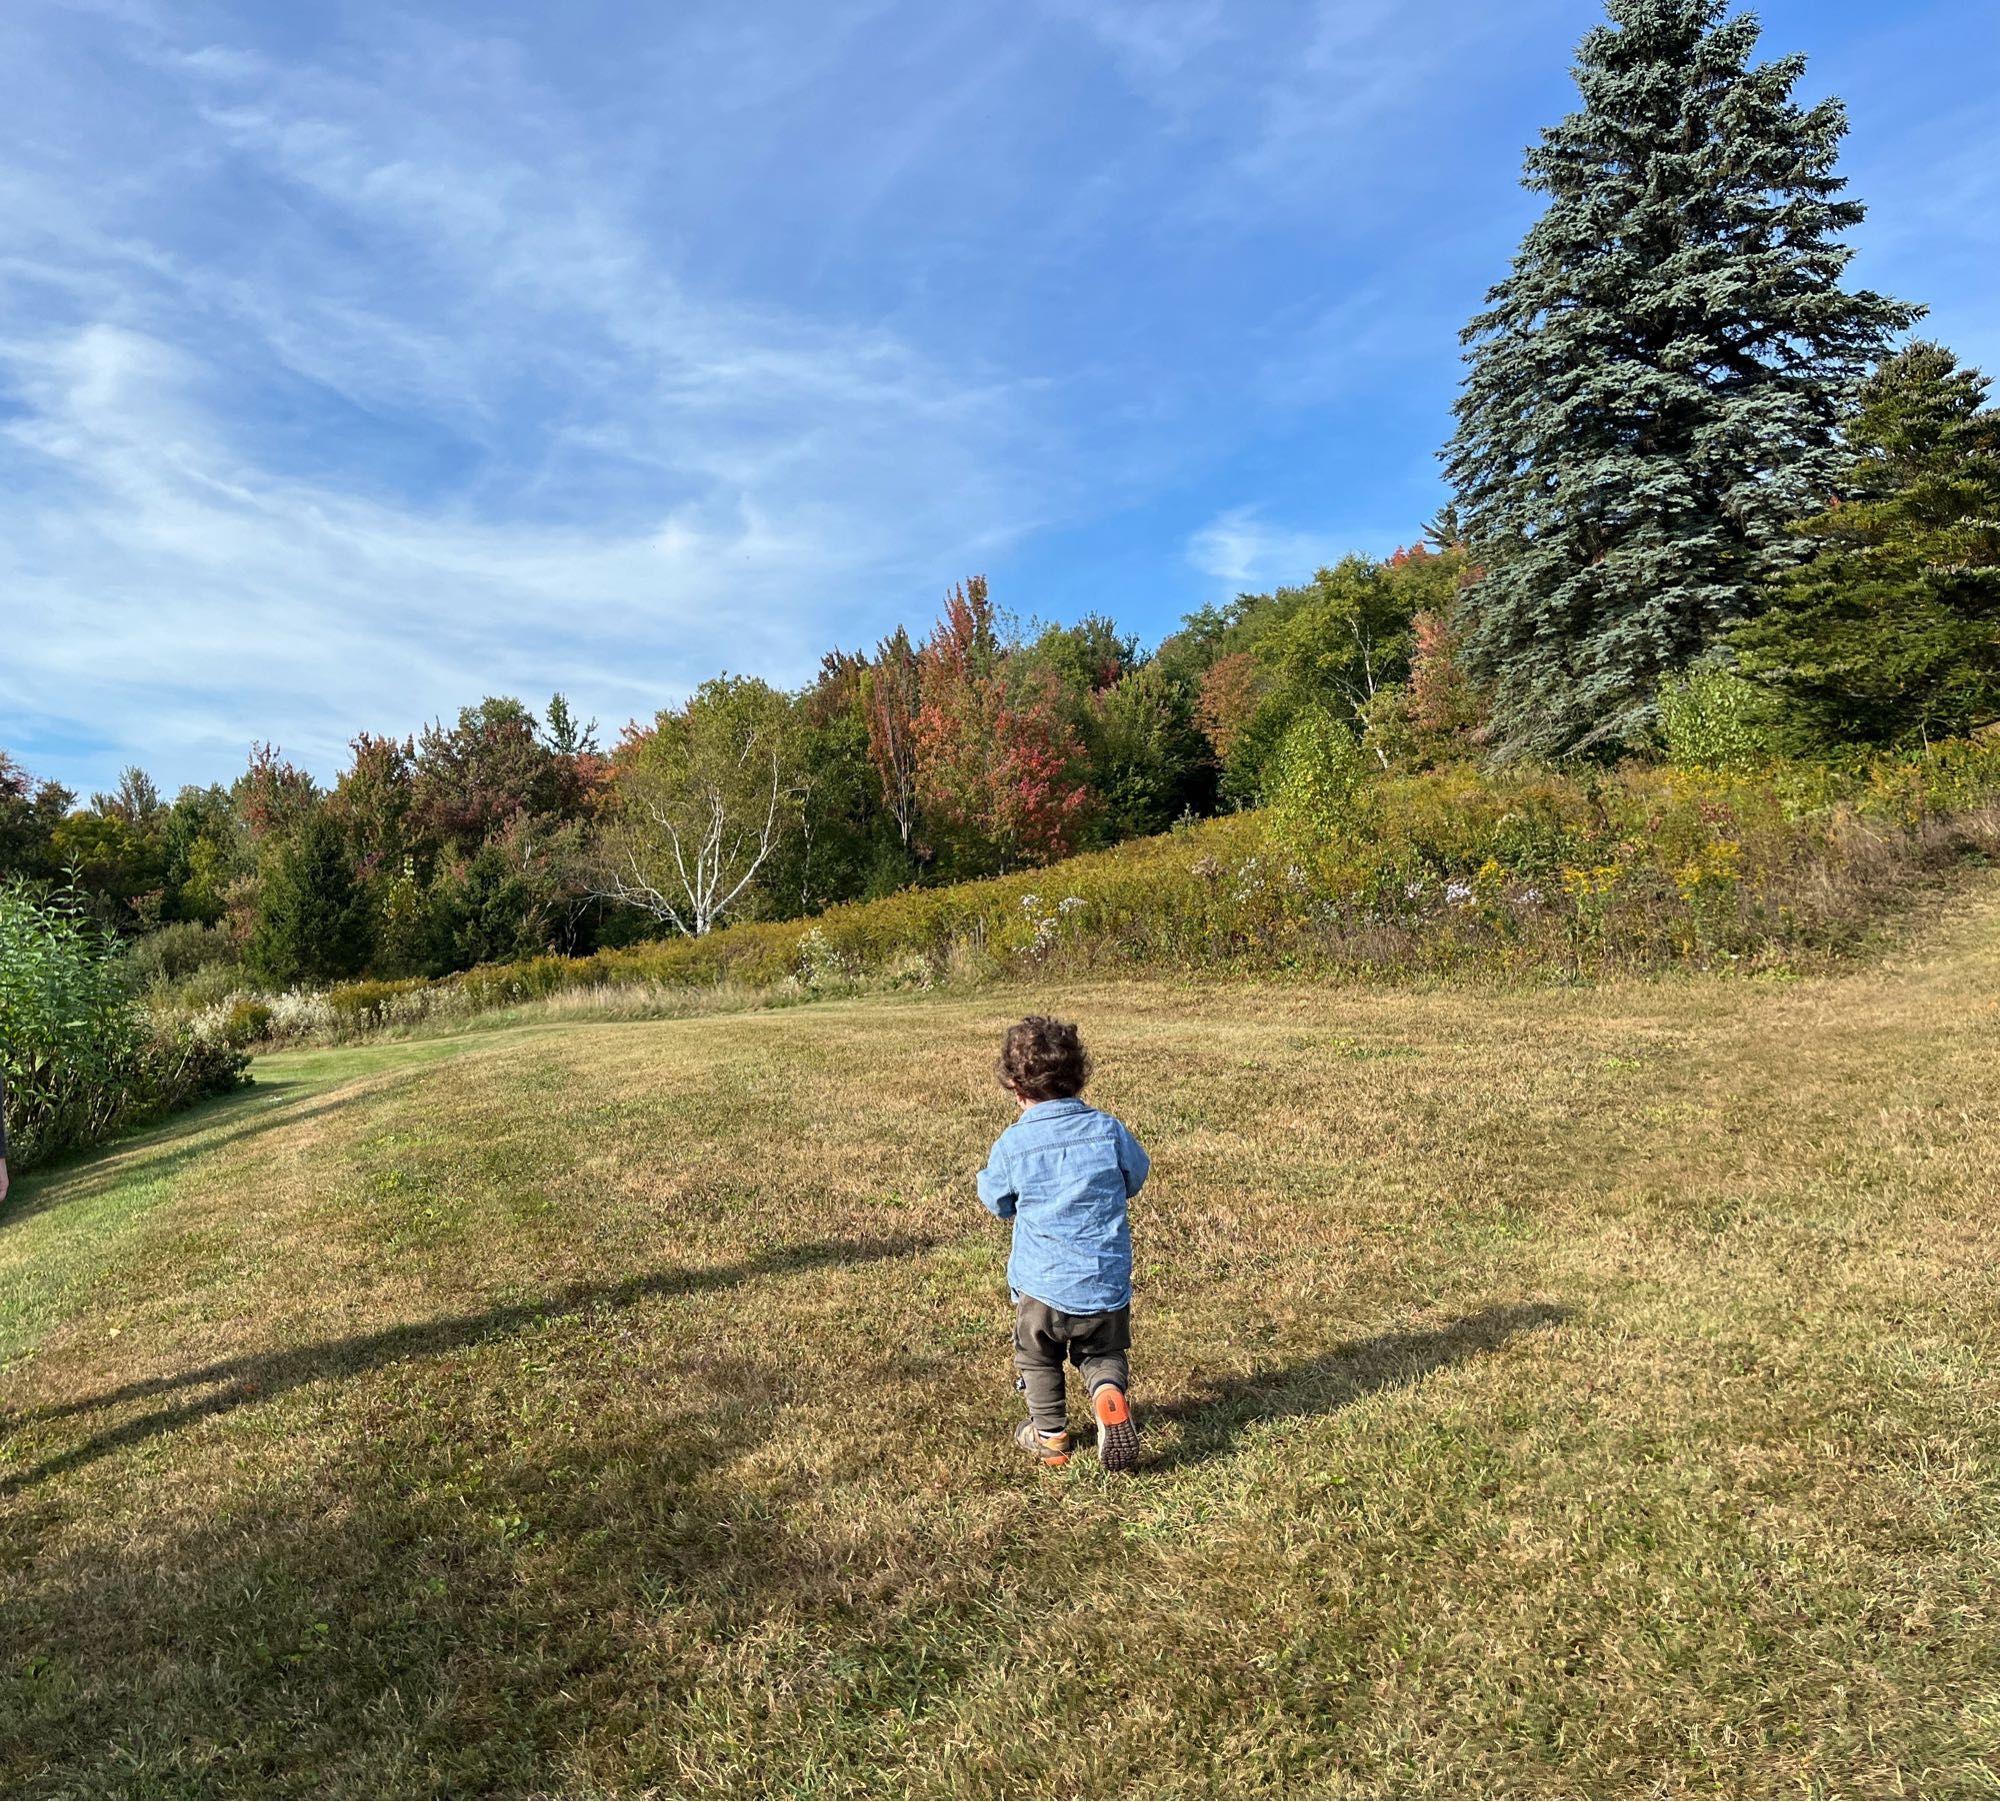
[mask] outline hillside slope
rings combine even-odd
[[[1991,1790],[2000,1687],[2000,1307],[1990,1275],[2000,1260],[2000,891],[1986,884],[1926,943],[1883,966],[1783,985],[1685,980],[1530,993],[1113,986],[870,1000],[697,1020],[544,1027],[260,1060],[258,1089],[95,1159],[23,1183],[0,1217],[0,1510],[11,1655],[0,1672],[0,1786],[9,1791],[1520,1792]],[[1157,1160],[1138,1210],[1137,1396],[1152,1462],[1135,1480],[1024,1468],[1011,1448],[1002,1234],[975,1208],[969,1178],[1006,1115],[987,1071],[998,1024],[1034,1003],[1080,1017],[1102,1064],[1096,1099],[1129,1118]]]

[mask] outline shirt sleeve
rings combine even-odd
[[[977,1189],[980,1201],[988,1211],[1003,1220],[1014,1218],[1018,1200],[1004,1147],[1004,1137],[992,1147],[987,1164],[977,1175]]]
[[[1118,1160],[1125,1178],[1127,1199],[1136,1196],[1144,1185],[1150,1169],[1149,1156],[1134,1135],[1120,1123],[1117,1132]]]

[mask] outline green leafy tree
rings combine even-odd
[[[306,816],[291,835],[271,850],[260,887],[247,961],[258,974],[277,985],[321,984],[354,976],[363,968],[371,947],[373,924],[365,891],[355,878],[351,849],[335,817],[322,806]]]
[[[1887,362],[1866,383],[1845,437],[1853,454],[1836,504],[1797,528],[1817,549],[1810,561],[1786,575],[1767,611],[1738,630],[1732,640],[1743,672],[1777,694],[1822,739],[1893,743],[1964,733],[2000,719],[2000,411],[1986,405],[1988,379],[1936,344],[1918,342]]]
[[[1279,590],[1276,619],[1258,653],[1258,660],[1269,673],[1274,691],[1289,702],[1288,712],[1316,706],[1350,723],[1360,718],[1382,687],[1406,678],[1414,643],[1413,622],[1418,603],[1411,584],[1397,579],[1398,569],[1408,567],[1406,552],[1404,564],[1396,567],[1351,554],[1298,590]],[[1445,560],[1424,555],[1419,565]]]
[[[1355,731],[1402,706],[1419,640],[1418,619],[1452,608],[1468,563],[1462,546],[1435,551],[1421,542],[1380,561],[1353,554],[1317,571],[1310,581],[1262,595],[1242,595],[1228,608],[1190,617],[1187,635],[1203,638],[1216,655],[1201,677],[1194,712],[1222,762],[1221,797],[1237,806],[1253,803],[1264,791],[1267,767],[1292,723],[1309,711],[1342,721]],[[1367,739],[1379,765],[1389,759],[1379,730]]]
[[[1804,109],[1793,98],[1804,58],[1751,64],[1759,28],[1751,14],[1725,18],[1723,0],[1609,0],[1609,21],[1583,38],[1574,72],[1584,103],[1527,153],[1525,184],[1550,202],[1466,333],[1468,370],[1446,459],[1471,551],[1486,573],[1471,596],[1473,665],[1493,680],[1496,740],[1502,749],[1561,753],[1633,739],[1651,724],[1660,678],[1688,664],[1757,606],[1766,579],[1798,554],[1785,528],[1826,494],[1837,462],[1838,425],[1864,372],[1920,310],[1840,283],[1852,252],[1841,239],[1864,215],[1834,170],[1846,115],[1836,99]]]
[[[918,863],[903,833],[913,813],[913,770],[901,779],[893,748],[909,742],[910,723],[894,703],[901,673],[895,661],[896,640],[885,641],[887,687],[877,682],[883,671],[864,656],[835,651],[823,658],[818,678],[800,694],[793,721],[794,762],[801,784],[796,832],[788,833],[759,876],[759,912],[773,918],[816,913],[838,902],[890,893],[916,880]],[[889,757],[877,763],[875,732],[878,718],[887,729],[882,744]],[[893,816],[889,802],[900,793],[907,805],[904,820]]]
[[[1063,688],[1075,696],[1080,712],[1089,699],[1111,691],[1123,675],[1141,662],[1136,639],[1120,632],[1110,617],[1093,613],[1071,626],[1047,625],[1021,653],[1023,663],[1048,667]]]
[[[50,879],[61,871],[54,847],[55,831],[75,801],[74,793],[60,784],[35,779],[6,753],[0,751],[0,878]]]
[[[724,676],[704,683],[681,709],[661,711],[652,728],[629,732],[617,755],[617,799],[601,842],[596,874],[598,892],[690,936],[703,936],[730,913],[745,911],[756,897],[756,880],[798,826],[803,782],[791,699],[756,679]]]
[[[107,925],[126,931],[157,924],[164,894],[165,860],[158,812],[137,821],[118,808],[109,796],[97,796],[91,809],[70,813],[57,823],[51,838],[51,852],[62,870],[74,872],[78,888],[89,897],[93,912]]]
[[[1309,856],[1338,837],[1354,820],[1358,798],[1365,793],[1371,765],[1348,722],[1321,707],[1303,709],[1285,730],[1267,766],[1265,798],[1270,807],[1279,842],[1295,855]]]
[[[248,832],[227,790],[218,785],[204,787],[184,786],[167,812],[162,831],[164,877],[167,893],[166,918],[177,921],[210,924],[222,918],[228,884],[249,867]]]
[[[1096,699],[1088,741],[1090,781],[1101,811],[1101,835],[1107,842],[1162,832],[1185,812],[1212,812],[1216,796],[1216,765],[1194,715],[1194,697],[1189,684],[1158,663],[1149,661],[1129,670]]]

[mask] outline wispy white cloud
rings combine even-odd
[[[497,134],[405,91],[387,61],[367,80],[212,44],[184,50],[152,40],[145,60],[176,96],[169,152],[248,192],[257,217],[216,249],[184,217],[148,224],[128,194],[99,205],[30,168],[8,181],[16,206],[0,248],[0,296],[33,294],[47,324],[0,343],[0,578],[9,621],[0,708],[44,737],[109,740],[101,756],[147,755],[171,780],[269,732],[330,774],[346,736],[362,725],[401,730],[489,690],[572,693],[606,715],[650,712],[720,666],[800,679],[829,640],[858,635],[1033,523],[1050,460],[1032,383],[952,371],[880,326],[803,318],[779,306],[699,292],[628,218],[629,195],[594,171],[560,111],[503,67],[482,71],[481,90],[509,119]],[[432,443],[441,474],[377,471],[374,456],[409,457],[411,439]]]
[[[4,509],[0,575],[15,626],[0,677],[6,713],[99,732],[136,757],[201,720],[202,743],[172,747],[211,764],[218,750],[238,754],[253,731],[282,731],[290,746],[329,774],[345,738],[362,724],[399,729],[485,692],[571,692],[607,715],[644,714],[720,667],[800,674],[832,624],[799,598],[861,588],[910,554],[877,523],[850,519],[835,502],[795,496],[779,506],[746,491],[704,493],[664,507],[628,529],[521,524],[418,511],[275,475],[234,455],[198,403],[204,371],[159,341],[103,325],[39,347],[7,347],[23,406],[0,441],[58,475],[59,506]],[[223,746],[211,723],[237,722]]]
[[[1220,513],[1188,537],[1184,550],[1190,566],[1237,591],[1261,591],[1276,585],[1298,583],[1357,545],[1325,533],[1284,527],[1265,521],[1253,506],[1238,506]]]
[[[1123,4],[1116,0],[1043,0],[1048,14],[1084,31],[1100,43],[1132,84],[1151,96],[1167,100],[1188,90],[1184,77],[1189,65],[1228,35],[1231,17],[1221,0],[1145,0],[1139,4]]]

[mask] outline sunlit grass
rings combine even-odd
[[[2000,903],[1989,891],[1889,967],[1783,984],[1674,981],[1538,991],[1121,985],[846,1001],[678,1020],[568,1021],[260,1061],[258,1089],[97,1158],[25,1180],[0,1218],[1,1542],[0,1785],[11,1791],[1320,1792],[1990,1792],[2000,1781],[1999,1179]],[[1006,1115],[988,1072],[997,1026],[1032,1004],[1081,1018],[1102,1066],[1097,1091],[1150,1145],[1157,1175],[1138,1205],[1137,1397],[1152,1463],[1134,1480],[1027,1468],[1012,1450],[1002,1236],[973,1203],[969,1177]]]

